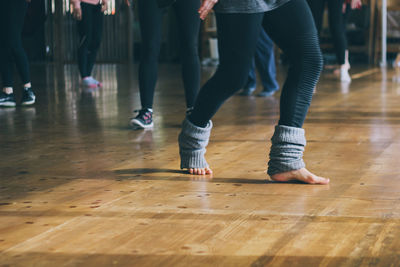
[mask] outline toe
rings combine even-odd
[[[322,177],[315,176],[313,179],[313,183],[318,184],[329,184],[330,180],[326,178]]]

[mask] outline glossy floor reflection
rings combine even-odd
[[[213,178],[190,176],[179,170],[177,139],[185,109],[179,65],[161,65],[154,106],[155,126],[153,130],[134,131],[127,126],[133,110],[140,107],[137,80],[137,65],[97,65],[94,76],[103,82],[103,88],[88,91],[80,87],[76,65],[33,65],[33,82],[38,104],[29,108],[0,109],[0,264],[6,266],[232,266],[400,266],[400,172],[398,165],[400,154],[400,84],[394,70],[383,70],[361,66],[352,69],[353,80],[351,84],[341,84],[333,74],[326,72],[318,85],[305,127],[308,140],[305,157],[309,169],[332,180],[330,186],[313,186],[295,183],[283,184],[268,182],[265,173],[270,138],[278,118],[279,94],[269,98],[233,96],[213,119],[215,126],[206,156],[214,171]],[[210,76],[214,69],[203,69],[203,80]],[[282,85],[283,69],[278,77]]]

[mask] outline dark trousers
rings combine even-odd
[[[329,23],[330,31],[333,39],[335,51],[338,63],[339,65],[345,64],[345,51],[347,48],[347,41],[344,23],[344,16],[342,10],[343,4],[343,0],[307,0],[310,6],[312,13],[313,14],[318,32],[320,34],[322,26],[323,18],[323,14],[325,7],[326,1],[328,5]]]
[[[13,87],[14,61],[24,84],[31,82],[28,58],[22,45],[22,40],[21,36],[28,4],[25,0],[2,0],[0,10],[0,65],[3,81],[3,87]]]
[[[260,29],[262,24],[267,33],[271,38],[283,51],[288,58],[290,65],[287,77],[282,90],[280,106],[280,117],[279,124],[294,127],[302,127],[312,98],[314,88],[319,78],[322,67],[322,56],[319,46],[317,33],[311,12],[305,0],[292,0],[279,8],[265,13],[249,14],[217,14],[218,40],[220,59],[220,63],[215,74],[201,89],[197,98],[194,109],[189,118],[191,122],[200,127],[205,127],[209,121],[225,101],[243,87],[247,79],[256,48]]]
[[[256,68],[258,70],[263,87],[263,90],[269,92],[278,90],[279,86],[276,80],[276,68],[273,48],[274,48],[273,42],[270,38],[266,33],[264,29],[261,29],[260,34],[258,41],[254,59],[251,66],[248,79],[246,85],[247,88],[256,87]]]
[[[82,15],[82,20],[78,22],[78,32],[80,37],[80,41],[78,51],[78,62],[80,73],[82,78],[90,76],[92,72],[95,62],[98,50],[100,46],[102,37],[103,27],[103,22],[104,16],[101,10],[101,5],[94,5],[85,3],[81,3]]]
[[[158,7],[156,0],[138,0],[139,16],[142,41],[141,59],[139,69],[139,85],[142,108],[152,108],[155,88],[157,79],[158,59],[161,42],[162,21],[165,10]],[[200,0],[177,0],[172,6],[175,10],[179,29],[180,39],[180,55],[182,63],[182,74],[187,107],[193,107],[195,99],[200,86],[200,65],[198,51],[198,39],[200,24],[199,16],[197,11],[200,6]]]

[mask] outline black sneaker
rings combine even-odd
[[[16,103],[15,98],[13,93],[9,94],[4,93],[6,92],[1,92],[0,95],[0,106],[3,107],[15,107],[16,105]]]
[[[35,99],[36,99],[35,95],[32,90],[31,88],[24,88],[22,96],[22,100],[21,105],[25,106],[27,105],[31,105],[35,103]]]
[[[153,127],[153,122],[152,118],[153,116],[153,112],[148,109],[143,109],[139,110],[135,110],[134,112],[139,112],[139,113],[136,117],[131,119],[130,124],[132,127],[137,128],[142,128],[144,129]]]

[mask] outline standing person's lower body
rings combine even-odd
[[[265,13],[264,19],[262,13],[250,14],[217,14],[217,25],[219,41],[220,64],[215,74],[204,86],[199,92],[193,112],[184,120],[179,138],[179,144],[182,169],[188,169],[190,173],[201,175],[213,173],[204,157],[212,126],[211,119],[224,102],[245,84],[254,54],[261,24],[262,23],[268,34],[290,59],[290,66],[288,75],[282,90],[279,122],[271,139],[272,143],[268,165],[268,173],[273,180],[280,181],[298,180],[309,183],[326,184],[329,180],[312,174],[306,169],[302,158],[306,141],[302,127],[312,98],[314,88],[318,80],[322,67],[322,57],[318,43],[318,38],[313,19],[305,0],[293,0],[276,9]]]
[[[344,16],[343,11],[343,0],[307,0],[314,17],[318,32],[320,35],[321,31],[324,12],[326,1],[328,5],[329,19],[329,25],[334,45],[337,62],[340,67],[340,80],[344,82],[350,82],[351,80],[349,73],[350,66],[348,58],[348,48],[346,33]]]
[[[165,9],[159,8],[156,0],[138,0],[139,16],[140,26],[142,39],[141,54],[141,58],[139,68],[139,85],[141,104],[141,109],[136,117],[131,119],[130,124],[136,128],[151,128],[153,125],[153,104],[155,88],[157,80],[158,60],[161,42],[162,22],[163,16]],[[197,12],[200,6],[200,0],[177,0],[173,5],[177,18],[180,40],[180,54],[182,65],[182,76],[185,93],[186,107],[188,113],[192,110],[198,90],[200,86],[200,64],[198,52],[198,38],[200,26],[200,20]]]
[[[251,67],[249,73],[248,79],[244,88],[240,94],[246,96],[251,95],[256,89],[257,82],[256,73],[256,68],[258,70],[263,87],[263,89],[257,96],[265,97],[274,95],[273,94],[280,88],[276,79],[276,70],[274,50],[273,51],[274,46],[273,41],[269,37],[265,31],[266,30],[261,29],[260,34],[258,41],[254,59]]]
[[[21,105],[31,105],[35,103],[35,96],[31,88],[31,82],[28,58],[22,45],[22,40],[21,36],[24,23],[24,20],[28,5],[25,0],[3,0],[0,12],[0,65],[3,82],[3,89],[0,95],[0,106],[5,107],[12,107],[16,106],[16,102],[13,90],[14,80],[13,82],[14,68],[14,61],[20,75],[24,88],[23,88]]]
[[[85,3],[81,3],[82,19],[78,23],[78,31],[80,39],[78,50],[78,64],[80,73],[82,80],[84,86],[93,88],[101,86],[101,83],[92,77],[92,73],[93,69],[101,42],[102,38],[103,26],[104,15],[101,11],[101,5],[94,5]]]

